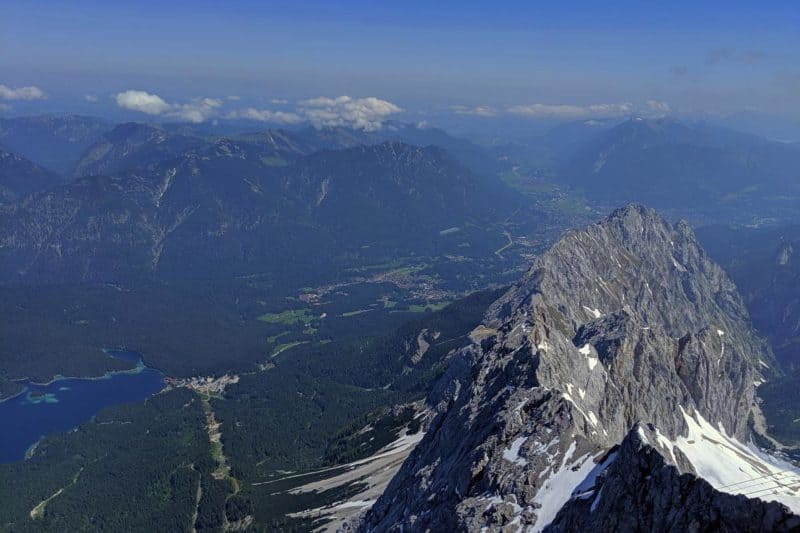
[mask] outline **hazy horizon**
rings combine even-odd
[[[9,4],[0,26],[0,45],[9,53],[0,55],[0,117],[50,112],[91,114],[121,120],[205,121],[234,118],[277,125],[342,125],[373,129],[388,119],[427,123],[466,133],[518,132],[568,120],[671,116],[712,121],[783,140],[800,140],[800,8],[788,1],[753,5],[712,2],[697,6],[684,1],[662,6],[625,2],[606,7],[583,1],[545,7],[513,2],[490,10],[472,2],[375,6],[355,1],[337,9],[324,3],[234,2],[220,6],[208,2],[115,4],[93,2],[55,7],[46,2]]]

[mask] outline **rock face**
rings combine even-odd
[[[646,453],[658,455],[672,473],[663,475],[680,482],[704,510],[729,508],[735,500],[694,479],[696,473],[729,493],[764,478],[770,488],[776,475],[800,486],[800,480],[789,467],[743,444],[748,440],[748,417],[755,404],[754,382],[764,379],[773,358],[767,345],[755,334],[733,283],[703,252],[686,222],[671,226],[650,209],[632,206],[614,212],[608,219],[585,230],[570,232],[535,262],[523,279],[490,307],[483,324],[472,333],[474,344],[462,350],[428,399],[437,414],[426,435],[364,520],[364,530],[466,530],[515,531],[519,528],[543,529],[579,492],[589,493],[594,481],[618,456],[632,462],[646,442]],[[791,514],[781,505],[759,508],[756,520],[782,520]],[[760,497],[795,503],[794,489],[776,489],[776,495],[757,492]],[[566,508],[553,527],[570,528],[576,519]],[[686,510],[686,524],[703,523],[705,519]],[[649,516],[631,518],[637,527],[647,529]],[[609,452],[625,440],[619,454]]]

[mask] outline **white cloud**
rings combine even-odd
[[[284,105],[288,103],[288,100],[284,99],[279,99],[275,98],[277,99],[271,99],[270,102],[271,103],[275,105]]]
[[[240,100],[240,96],[236,95],[231,95],[226,97],[226,99],[230,101],[238,101]]]
[[[213,98],[197,98],[185,103],[172,103],[155,94],[140,90],[129,90],[113,95],[117,105],[122,108],[155,116],[162,116],[178,120],[199,123],[220,116],[231,119],[245,119],[282,124],[295,124],[305,121],[311,122],[315,127],[336,126],[345,126],[371,131],[380,129],[385,119],[391,115],[403,111],[400,107],[388,101],[373,97],[355,98],[344,96],[333,98],[321,97],[299,102],[297,110],[291,111],[280,111],[250,107],[231,111],[223,115],[220,109],[226,100],[235,100],[239,97]],[[272,101],[286,103],[285,99]]]
[[[90,94],[85,94],[84,97],[85,101],[92,103],[94,103],[98,102],[98,98],[96,95]]]
[[[139,90],[127,90],[114,96],[117,103],[117,105],[125,109],[136,111],[151,115],[160,115],[169,111],[173,107],[160,97],[160,96]]]
[[[223,105],[223,100],[215,98],[196,98],[185,104],[169,103],[158,95],[139,90],[128,90],[114,95],[118,106],[129,110],[136,111],[155,116],[164,116],[178,120],[196,123],[200,123],[216,116],[219,108]]]
[[[197,98],[186,104],[171,104],[172,110],[166,115],[180,120],[195,123],[200,123],[215,116],[219,107],[223,105],[222,99],[208,98]]]
[[[246,119],[264,122],[270,122],[280,124],[296,124],[302,122],[304,118],[295,113],[252,108],[253,107],[228,113],[227,118],[236,119]]]
[[[9,100],[35,100],[46,99],[47,95],[40,88],[33,86],[29,86],[13,88],[0,83],[0,99]]]
[[[461,105],[455,105],[451,106],[451,110],[455,113],[461,115],[468,115],[484,117],[493,117],[497,115],[497,111],[493,108],[488,106],[481,106],[469,107]]]
[[[666,115],[670,113],[671,109],[670,105],[666,102],[653,100],[648,100],[646,103],[646,107],[642,109],[641,114],[646,115],[652,117],[661,117]]]
[[[372,131],[380,129],[384,120],[391,115],[403,111],[400,107],[390,102],[375,97],[359,98],[352,98],[348,96],[340,96],[335,98],[321,97],[300,101],[300,113],[316,127],[326,127],[345,126]]]
[[[566,119],[595,118],[608,118],[628,115],[634,112],[634,106],[630,103],[602,104],[579,105],[563,104],[536,104],[510,106],[507,111],[512,114],[530,118],[551,118]]]
[[[611,118],[617,118],[635,115],[650,118],[662,117],[673,111],[667,102],[655,100],[649,100],[642,104],[633,104],[628,102],[581,105],[565,104],[535,104],[511,106],[505,110],[510,114],[535,119],[562,119],[567,120]]]

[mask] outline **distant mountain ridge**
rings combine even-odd
[[[785,203],[800,197],[800,146],[775,142],[703,123],[687,124],[671,118],[655,119],[634,118],[604,131],[585,143],[560,165],[559,177],[567,183],[584,191],[592,199],[614,204],[635,201],[663,208],[695,208],[713,204],[751,206],[762,206],[766,203]]]
[[[60,177],[17,154],[9,152],[0,148],[0,204],[16,201],[32,193],[44,190],[62,183]]]
[[[115,127],[86,149],[77,163],[73,173],[77,177],[98,174],[114,174],[173,157],[180,153],[202,145],[204,141],[198,138],[168,132],[163,128],[155,125],[135,123],[125,123]]]
[[[101,118],[75,115],[39,115],[13,118],[0,118],[0,144],[55,173],[65,176],[70,174],[84,150],[112,128],[112,123]]]
[[[481,230],[508,208],[522,206],[521,200],[499,182],[491,187],[435,147],[421,148],[395,142],[299,155],[276,164],[273,152],[258,144],[222,139],[189,150],[170,160],[159,161],[115,176],[93,176],[38,194],[21,203],[7,206],[1,211],[0,253],[9,266],[2,281],[83,281],[118,282],[155,276],[167,279],[202,278],[265,272],[280,276],[321,271],[329,261],[348,261],[347,257],[431,253],[443,246],[454,247],[462,241],[440,236],[439,231],[459,227],[463,235]]]

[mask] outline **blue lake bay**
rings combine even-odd
[[[144,366],[138,354],[121,351],[109,351],[109,356],[130,361],[136,365],[132,370],[110,373],[98,378],[60,378],[46,384],[25,382],[26,390],[16,396],[0,403],[0,418],[2,425],[0,432],[0,464],[24,459],[26,451],[42,437],[52,433],[67,431],[89,420],[101,409],[118,404],[140,402],[161,390],[164,386],[162,372]]]

